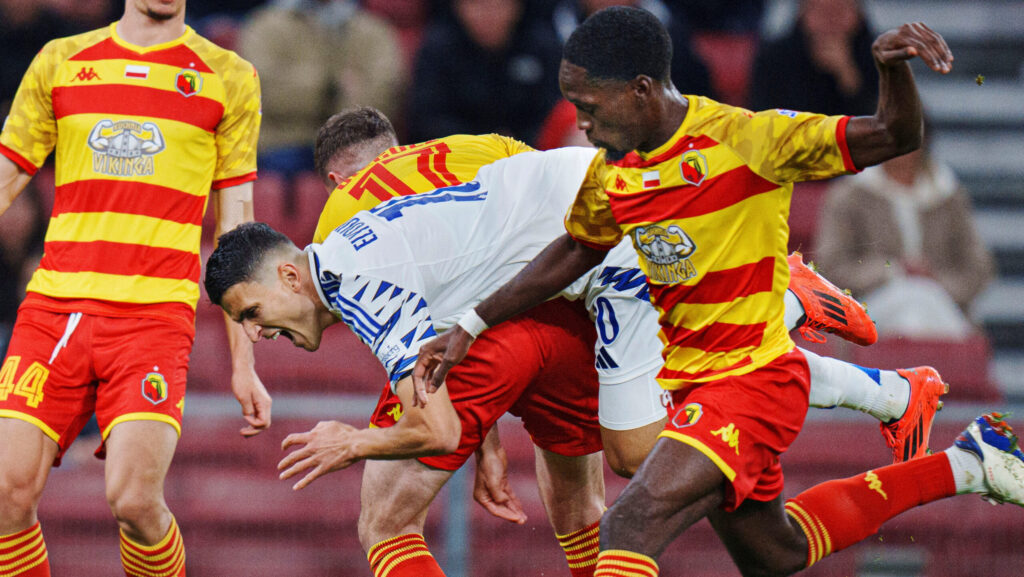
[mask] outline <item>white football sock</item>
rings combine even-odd
[[[784,295],[784,323],[786,328],[790,331],[799,327],[805,316],[805,310],[796,295],[788,288]]]

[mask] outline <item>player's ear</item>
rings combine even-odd
[[[329,171],[327,175],[328,179],[333,183],[334,187],[336,187],[342,183],[346,179],[338,173],[334,171]]]
[[[298,293],[300,291],[301,281],[301,274],[296,266],[290,262],[282,262],[277,268],[279,278],[284,285],[294,292]]]

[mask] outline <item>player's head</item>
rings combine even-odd
[[[564,46],[559,81],[563,95],[577,107],[577,123],[586,133],[591,143],[614,152],[624,153],[643,145],[656,119],[656,111],[666,90],[673,90],[670,75],[672,44],[667,31],[657,17],[645,10],[622,6],[615,6],[595,12],[574,31]]]
[[[315,147],[314,158],[316,170],[329,191],[367,165],[382,152],[399,144],[395,130],[388,118],[380,111],[370,106],[345,110],[330,117],[318,131]]]
[[[323,329],[332,322],[322,314],[331,315],[322,304],[312,283],[306,254],[295,246],[287,237],[263,223],[251,222],[242,225],[219,237],[217,247],[208,260],[204,283],[211,301],[221,306],[232,319],[242,325],[251,341],[258,341],[261,337],[273,340],[284,335],[297,346],[312,351],[319,347]]]
[[[185,8],[186,0],[126,0],[126,12],[129,10],[135,10],[152,20],[160,22],[175,19],[183,15]]]

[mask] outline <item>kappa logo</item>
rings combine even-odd
[[[728,425],[711,432],[711,435],[718,437],[731,448],[735,449],[735,454],[739,456],[739,436],[740,432],[733,423],[729,423]]]
[[[101,80],[100,76],[96,73],[93,67],[89,67],[87,68],[83,66],[80,70],[72,79],[72,81],[79,80],[77,81],[82,81]]]
[[[186,97],[192,96],[200,92],[202,88],[203,80],[202,75],[197,71],[193,69],[183,69],[176,75],[175,82],[175,88],[181,94]]]
[[[708,173],[708,162],[705,156],[698,150],[689,150],[682,156],[680,165],[681,175],[684,181],[694,186],[698,186],[703,183]]]
[[[683,428],[691,426],[697,423],[703,415],[703,409],[701,403],[689,403],[680,411],[676,413],[672,420],[673,425],[677,428]],[[685,419],[685,422],[680,422],[681,418]]]
[[[884,500],[888,500],[887,493],[882,488],[882,482],[874,471],[867,471],[863,480],[868,484],[868,488],[878,493]]]
[[[646,273],[649,279],[663,284],[679,283],[696,276],[696,271],[689,258],[696,250],[695,242],[678,226],[673,224],[666,227],[655,225],[637,227],[633,232],[635,245],[647,262]]]
[[[385,413],[390,416],[393,420],[397,422],[402,416],[404,411],[401,403],[397,403]]]
[[[168,387],[165,379],[163,375],[157,372],[151,372],[146,375],[142,382],[142,396],[155,405],[160,403],[167,399],[168,395]]]
[[[625,181],[621,175],[616,175],[616,179],[614,185],[617,190],[622,191],[626,190],[627,186]]]

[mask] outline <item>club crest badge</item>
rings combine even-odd
[[[175,88],[181,94],[186,97],[192,96],[200,92],[202,88],[203,80],[202,75],[197,71],[193,69],[183,69],[175,76]]]
[[[682,155],[680,166],[682,179],[686,182],[694,186],[698,186],[703,183],[708,173],[708,163],[706,157],[698,150],[689,150]]]
[[[672,420],[673,425],[677,428],[683,428],[691,426],[697,423],[702,416],[703,412],[702,405],[698,403],[689,403],[682,410],[676,413]]]
[[[162,374],[156,372],[152,372],[147,374],[141,383],[142,387],[142,396],[155,405],[160,403],[167,399],[168,395],[168,387],[165,379]]]

